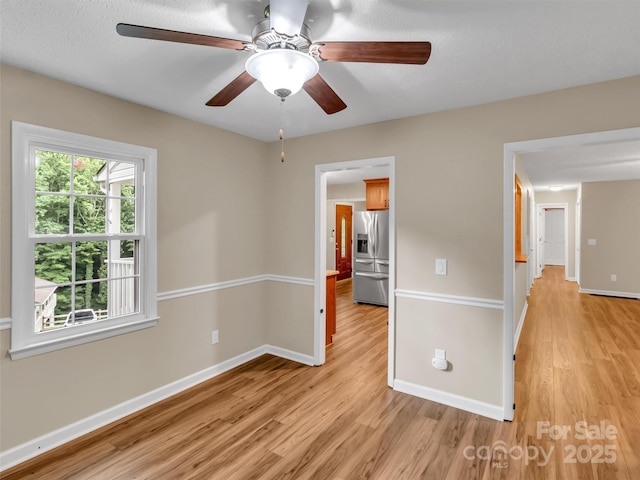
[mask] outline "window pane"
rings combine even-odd
[[[118,197],[113,197],[109,199],[109,208],[108,221],[109,233],[135,233],[135,199],[125,199]]]
[[[35,231],[36,234],[65,234],[69,233],[69,214],[70,198],[65,195],[36,195],[35,204],[35,220],[36,218]]]
[[[72,281],[71,272],[72,272],[71,263],[72,258],[71,253],[71,243],[42,243],[35,245],[35,267],[36,287],[39,279],[57,284],[67,283]]]
[[[111,161],[109,164],[109,181],[112,186],[117,186],[121,192],[119,193],[112,191],[111,195],[118,196],[133,197],[135,192],[134,188],[137,172],[136,164],[132,163],[117,161]]]
[[[106,279],[108,275],[108,268],[106,263],[108,241],[95,241],[93,242],[76,242],[75,261],[76,259],[75,269],[76,281],[79,282],[87,280]]]
[[[35,300],[35,326],[34,331],[37,333],[63,327],[66,319],[71,309],[71,286],[57,287],[52,293],[50,288],[36,279]]]
[[[100,182],[104,175],[103,168],[106,164],[106,160],[84,157],[74,157],[73,168],[74,166],[74,194],[82,194],[105,195],[104,182]]]
[[[50,329],[61,325],[63,322],[56,322],[55,313],[57,302],[57,291],[58,287],[55,283],[36,277],[35,282],[34,301],[35,299],[35,332],[40,332],[46,329]]]
[[[97,320],[107,318],[108,281],[94,282],[75,286],[75,308],[73,316],[75,319],[75,323],[79,323],[77,318],[82,317],[82,321]]]
[[[138,241],[129,240],[125,240],[120,242],[120,258],[130,258],[134,257],[135,253],[135,248],[136,250]]]
[[[135,186],[132,184],[126,184],[121,186],[121,192],[120,196],[124,197],[128,197],[131,198],[135,196]],[[131,182],[133,182],[133,179],[131,179]]]
[[[135,313],[139,311],[138,293],[139,277],[134,278],[120,279],[110,281],[109,296],[109,317],[120,316]]]
[[[71,159],[71,155],[54,152],[38,150],[36,152],[36,191],[45,192],[63,192],[67,193],[70,191]]]
[[[120,206],[120,233],[135,233],[135,200],[119,200]]]
[[[106,215],[105,198],[97,197],[74,197],[74,233],[105,233],[105,223]]]

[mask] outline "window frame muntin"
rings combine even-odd
[[[11,346],[9,350],[12,359],[22,358],[154,326],[157,321],[157,261],[156,222],[157,177],[156,173],[157,151],[151,148],[14,121],[12,127],[12,311]],[[100,240],[137,239],[140,243],[139,275],[140,289],[138,313],[106,319],[95,323],[37,333],[33,331],[33,302],[35,245],[46,239],[64,241],[65,236],[68,240]],[[48,149],[57,152],[136,164],[136,234],[71,234],[35,234],[35,149],[41,150]]]

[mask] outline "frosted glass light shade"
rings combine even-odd
[[[253,55],[247,60],[245,67],[248,73],[262,83],[267,91],[277,96],[284,97],[294,94],[300,90],[305,82],[315,76],[319,69],[318,62],[311,56],[296,50],[282,49],[274,49],[260,52]]]

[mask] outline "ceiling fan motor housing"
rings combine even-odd
[[[271,29],[270,24],[270,20],[267,18],[258,23],[252,30],[252,40],[258,50],[266,50],[282,48],[300,51],[308,54],[311,43],[311,31],[307,25],[303,23],[299,35],[289,36],[278,33]]]

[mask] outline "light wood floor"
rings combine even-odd
[[[386,385],[387,309],[353,304],[350,299],[350,280],[339,282],[338,331],[327,353],[327,364],[321,367],[308,367],[270,356],[260,358],[6,472],[1,478],[76,479],[316,479],[349,480],[363,478],[390,480],[488,478],[593,479],[640,479],[640,301],[578,295],[575,284],[563,281],[561,268],[548,267],[533,288],[527,319],[521,336],[516,365],[516,417],[514,423],[495,421],[390,390]],[[576,439],[576,421],[593,427],[616,428],[616,439]],[[566,425],[572,429],[565,439],[552,440],[547,432],[537,433],[538,422],[547,422],[552,431]],[[542,450],[550,453],[548,463],[541,466]],[[531,460],[519,457],[522,452],[539,457]],[[613,451],[616,461],[594,463],[612,458]]]

